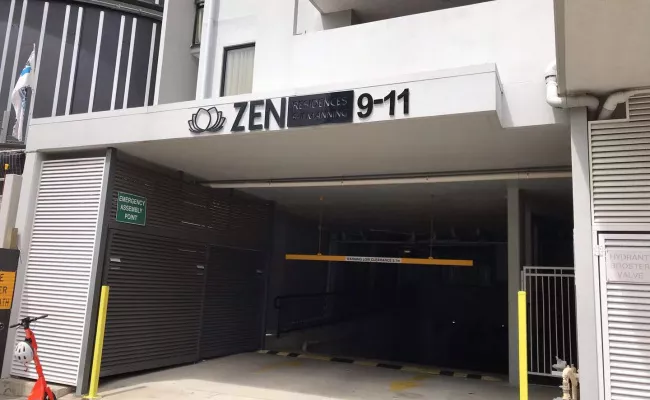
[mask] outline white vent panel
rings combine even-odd
[[[628,105],[630,121],[594,122],[590,126],[591,175],[594,223],[605,224],[650,223],[650,97],[631,98]]]
[[[104,176],[105,158],[80,159],[46,161],[42,163],[40,182],[34,213],[34,219],[23,291],[20,306],[20,317],[49,314],[49,318],[36,322],[32,327],[36,335],[39,356],[48,380],[54,383],[76,386],[79,367],[90,281]],[[11,375],[35,379],[36,374],[32,363],[26,372],[24,366],[14,361]],[[19,330],[16,340],[24,340],[24,333]]]

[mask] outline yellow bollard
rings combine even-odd
[[[528,369],[527,358],[527,338],[526,327],[527,323],[526,308],[526,292],[522,291],[518,291],[518,332],[519,354],[520,396],[520,400],[528,400],[528,374],[527,367]]]
[[[102,354],[105,330],[107,310],[109,294],[109,286],[102,286],[101,291],[96,333],[92,368],[91,375],[89,392],[88,395],[84,396],[85,399],[98,399],[98,388]]]

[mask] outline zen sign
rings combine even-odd
[[[147,202],[146,198],[123,192],[118,192],[116,218],[117,222],[145,226],[146,222],[146,210]]]
[[[207,108],[199,108],[188,121],[189,131],[195,134],[220,132],[224,129],[236,132],[271,130],[274,125],[280,129],[342,123],[353,123],[356,115],[360,121],[367,120],[376,112],[386,113],[390,118],[403,117],[409,116],[411,93],[409,87],[399,91],[394,89],[380,94],[375,97],[370,93],[363,93],[357,97],[353,90],[301,96],[283,97],[276,99],[256,100],[232,103],[234,110],[220,110],[215,106]],[[230,124],[230,129],[225,125]]]
[[[607,282],[614,282],[644,284],[650,284],[650,251],[645,250],[608,250],[606,257]]]

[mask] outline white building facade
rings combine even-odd
[[[610,255],[640,257],[650,241],[639,224],[647,199],[631,189],[645,180],[647,133],[643,94],[623,99],[613,121],[593,121],[586,107],[600,100],[564,88],[566,65],[558,61],[559,75],[547,68],[566,51],[557,20],[559,3],[548,0],[499,0],[423,6],[417,2],[303,0],[166,1],[161,27],[152,105],[32,119],[17,224],[21,256],[12,319],[28,314],[50,314],[39,332],[39,349],[46,373],[54,382],[87,388],[100,285],[111,285],[103,376],[191,362],[204,358],[283,346],[281,304],[285,297],[307,294],[327,300],[344,289],[372,299],[394,295],[395,303],[382,309],[373,299],[371,309],[420,310],[408,321],[414,339],[402,332],[396,342],[413,342],[415,347],[396,351],[395,359],[431,364],[465,362],[451,367],[506,373],[514,384],[518,375],[516,297],[524,286],[529,293],[530,376],[551,375],[555,355],[579,366],[584,398],[644,398],[638,388],[649,386],[647,374],[630,372],[644,363],[646,340],[626,341],[613,335],[650,337],[641,320],[624,321],[630,308],[646,314],[643,279],[609,280],[593,245],[622,247]],[[334,263],[296,265],[284,258],[285,253],[331,254],[362,256],[474,259],[474,272],[455,273],[452,266],[438,272],[368,265],[363,279]],[[480,339],[495,352],[474,357],[443,354],[442,347],[467,348]],[[34,372],[6,361],[2,374],[32,377]],[[617,175],[612,163],[640,169],[632,174]],[[641,325],[621,333],[606,322]],[[523,267],[548,267],[541,278]],[[614,303],[624,305],[620,315],[606,311]],[[383,313],[378,326],[397,324]],[[423,293],[405,302],[403,292]],[[560,89],[546,82],[557,74]],[[368,232],[390,231],[370,240]],[[437,312],[448,300],[449,315]],[[598,227],[611,222],[623,230]],[[349,239],[360,230],[362,239]]]

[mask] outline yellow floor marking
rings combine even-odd
[[[355,366],[356,365],[359,365],[371,367],[376,367],[378,363],[377,362],[373,362],[360,360],[361,361],[354,361]]]
[[[429,368],[420,368],[421,372],[425,373],[429,375],[440,375],[440,370]]]
[[[299,360],[283,360],[282,362],[278,362],[276,363],[270,364],[259,369],[257,372],[266,372],[286,367],[296,367],[302,365],[302,362]]]
[[[482,376],[482,380],[486,381],[499,382],[503,380],[501,379],[496,377],[488,376]]]
[[[427,369],[421,367],[409,366],[405,366],[400,370],[407,372],[418,373],[422,373],[426,374],[428,373]]]
[[[409,366],[402,366],[401,371],[429,375],[440,375],[441,370],[427,367],[413,365]],[[331,356],[327,356],[315,354],[299,354],[296,358],[317,360],[330,362],[332,358]],[[380,362],[376,361],[358,360],[354,360],[353,364],[358,365],[372,367],[377,367]],[[496,382],[500,382],[504,380],[500,377],[481,375],[483,374],[471,372],[481,376],[481,380]],[[453,377],[462,378],[467,378],[469,373],[465,372],[453,371]],[[277,355],[286,357],[291,353],[287,352],[278,352]],[[264,354],[268,354],[270,350],[259,350],[258,353]],[[285,365],[289,366],[293,363],[290,361]],[[263,368],[263,370],[275,368]]]
[[[326,361],[330,361],[331,357],[322,356],[320,355],[307,354],[303,354],[298,357],[300,358],[304,358],[308,359]]]
[[[394,392],[407,390],[410,389],[421,386],[424,383],[422,382],[430,377],[425,374],[416,374],[412,379],[399,381],[395,381],[391,382],[390,386],[390,390]]]

